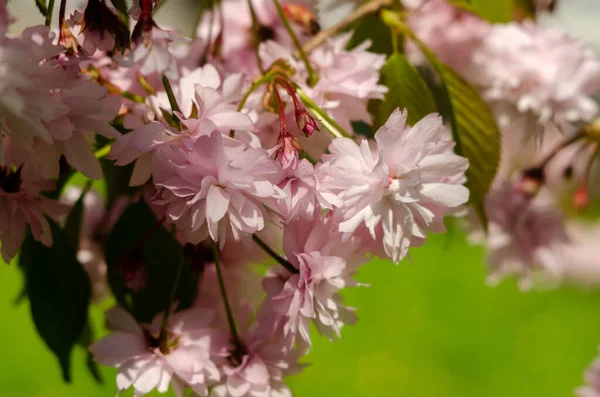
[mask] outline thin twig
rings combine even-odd
[[[276,7],[278,13],[296,48],[296,53],[298,57],[302,60],[305,65],[308,76],[308,82],[309,86],[313,86],[317,83],[318,77],[308,58],[307,53],[303,48],[298,38],[290,24],[282,8],[279,0],[273,0]]]
[[[299,270],[295,267],[288,261],[279,255],[257,236],[253,234],[253,239],[257,245],[263,249],[266,253],[274,259],[286,269],[292,273],[295,274],[299,273]]]
[[[241,355],[244,350],[244,348],[238,333],[234,317],[228,298],[222,273],[219,255],[219,250],[216,243],[213,240],[212,245],[213,257],[222,298],[226,313],[228,323],[230,330],[232,341],[235,349],[234,354]],[[241,357],[234,357],[239,361],[241,362]]]
[[[65,21],[66,7],[67,0],[61,0],[59,12],[59,31],[61,32]]]
[[[305,53],[309,53],[321,44],[328,38],[333,36],[339,32],[345,29],[353,23],[364,16],[369,14],[378,12],[382,8],[390,6],[393,4],[393,0],[372,0],[362,5],[342,20],[326,29],[322,30],[310,40],[302,47]],[[298,52],[296,55],[300,55]]]
[[[174,301],[178,290],[183,269],[183,256],[177,265],[175,277],[172,284],[168,303],[164,314],[162,319],[159,337],[159,345],[160,351],[164,354],[168,354],[170,349],[169,350],[168,341],[169,333],[168,329],[169,323],[169,318],[171,314]]]
[[[351,138],[353,136],[348,132],[334,120],[309,97],[300,89],[298,88],[295,90],[309,110],[317,120],[321,122],[325,127],[333,136],[338,138],[343,137]]]

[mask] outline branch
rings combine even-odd
[[[369,14],[378,12],[380,9],[391,6],[394,2],[393,0],[372,0],[360,6],[349,15],[337,23],[326,29],[322,30],[304,45],[303,49],[305,53],[309,53],[321,44],[328,38],[343,30],[359,19]]]

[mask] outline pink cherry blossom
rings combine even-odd
[[[598,113],[598,106],[591,96],[600,89],[600,61],[596,55],[582,44],[565,33],[554,28],[541,28],[527,22],[523,24],[510,23],[505,25],[495,25],[485,37],[482,46],[472,55],[479,74],[475,79],[482,88],[485,98],[497,105],[508,104],[514,106],[519,113],[526,114],[543,124],[554,122],[559,124],[588,121]],[[541,63],[546,66],[540,68]]]
[[[323,209],[333,209],[334,206],[342,206],[342,201],[332,194],[328,194],[325,188],[321,185],[314,167],[308,160],[303,159],[298,162],[296,167],[287,170],[287,177],[278,186],[285,192],[286,196],[279,201],[280,207],[280,211],[286,221],[291,221],[299,217],[310,220],[314,218],[314,212]]]
[[[131,185],[141,185],[149,179],[152,171],[152,161],[154,150],[163,145],[181,145],[191,148],[199,137],[209,135],[215,128],[227,136],[231,130],[236,131],[237,137],[243,139],[251,146],[258,146],[258,140],[250,131],[255,129],[251,120],[247,115],[237,111],[236,103],[241,98],[242,74],[232,74],[221,80],[219,73],[213,65],[207,64],[184,77],[173,89],[181,109],[179,117],[184,128],[181,132],[162,121],[154,121],[119,137],[118,141],[112,146],[110,156],[117,160],[117,165],[124,165],[137,160]],[[170,106],[164,92],[155,99],[154,112],[159,112],[158,109]],[[190,118],[193,109],[197,114]],[[242,145],[242,141],[235,141]]]
[[[472,14],[462,10],[451,4],[446,0],[428,0],[419,5],[417,0],[414,5],[419,7],[408,15],[407,22],[418,38],[422,41],[433,51],[440,60],[460,73],[464,76],[468,77],[473,73],[472,54],[481,44],[482,40],[487,34],[491,28],[491,24]],[[425,62],[425,58],[412,42],[408,42],[407,49],[410,58],[417,62]]]
[[[246,344],[246,349],[240,363],[226,363],[222,366],[223,382],[213,388],[211,396],[220,397],[268,397],[272,396],[291,397],[292,393],[284,382],[284,377],[300,372],[301,366],[296,362],[301,356],[298,351],[291,351],[287,348],[281,335],[272,333],[268,334],[258,331],[251,333]]]
[[[420,245],[425,241],[427,228],[433,231],[443,231],[443,217],[449,210],[465,203],[468,199],[468,191],[462,184],[461,177],[468,165],[467,160],[454,154],[452,150],[452,143],[443,139],[444,130],[440,116],[430,114],[411,127],[406,126],[407,113],[397,109],[392,113],[384,126],[379,129],[375,135],[376,147],[370,147],[366,140],[359,145],[347,138],[336,138],[329,147],[330,154],[323,156],[324,162],[321,169],[323,185],[338,196],[343,202],[343,221],[340,225],[340,231],[353,233],[363,221],[375,240],[377,227],[383,227],[383,244],[386,254],[396,262],[404,258],[410,245]]]
[[[47,246],[52,246],[52,233],[46,215],[56,221],[65,209],[59,203],[40,194],[40,190],[53,190],[53,183],[34,183],[26,181],[19,181],[19,176],[0,167],[0,242],[2,257],[5,262],[9,263],[19,250],[25,238],[28,225],[35,239]]]
[[[314,220],[299,220],[286,225],[284,231],[284,253],[293,267],[298,269],[297,273],[292,273],[278,265],[269,272],[263,282],[268,299],[263,310],[263,316],[270,317],[269,313],[275,313],[283,323],[283,334],[290,345],[295,343],[297,335],[303,343],[310,344],[309,324],[311,320],[320,332],[332,339],[339,338],[341,327],[345,324],[352,324],[356,319],[351,308],[347,308],[342,305],[342,300],[338,293],[340,289],[358,285],[352,278],[355,267],[354,263],[348,263],[347,259],[351,259],[353,255],[358,249],[358,240],[342,244],[342,238],[332,217],[321,217],[317,210]]]
[[[276,186],[282,178],[281,171],[276,162],[270,160],[266,150],[258,148],[246,148],[238,146],[229,146],[233,139],[223,137],[221,133],[215,130],[208,136],[204,135],[197,139],[184,164],[173,166],[173,174],[159,177],[154,173],[155,183],[161,190],[156,200],[157,204],[166,205],[168,217],[181,229],[185,231],[188,242],[198,243],[209,236],[224,245],[227,231],[232,231],[234,240],[239,240],[263,229],[267,215],[265,207],[271,199],[284,198],[284,192]]]
[[[90,145],[90,141],[94,141],[94,132],[109,138],[116,138],[122,135],[108,123],[116,117],[122,101],[120,97],[108,94],[105,88],[90,80],[81,79],[70,88],[52,92],[53,98],[62,104],[62,110],[53,120],[43,123],[54,142],[50,144],[39,139],[34,139],[34,143],[28,151],[27,158],[24,163],[22,173],[23,179],[54,179],[58,177],[59,171],[59,161],[62,155],[71,166],[90,178],[97,179],[102,178],[102,172],[99,164]]]
[[[360,121],[371,122],[371,117],[367,110],[367,103],[369,99],[381,99],[387,91],[386,87],[379,84],[379,71],[385,62],[385,56],[367,51],[371,44],[367,41],[350,50],[345,49],[352,36],[352,31],[328,41],[311,52],[309,58],[319,77],[317,84],[313,87],[309,87],[306,82],[308,76],[304,65],[293,57],[291,49],[275,42],[269,41],[261,44],[259,51],[265,68],[278,59],[285,59],[298,71],[294,78],[309,97],[325,110],[347,131],[352,131],[351,121]]]
[[[260,26],[258,33],[259,37],[255,37],[252,28],[252,19],[247,0],[226,0],[221,3],[217,12],[205,12],[196,32],[197,38],[192,46],[189,56],[191,62],[198,64],[204,55],[213,55],[212,52],[218,52],[218,57],[212,56],[207,59],[212,62],[217,62],[221,61],[225,69],[230,72],[242,72],[251,76],[256,75],[259,70],[254,47],[255,43],[267,40],[274,40],[290,47],[292,43],[288,33],[285,29],[273,2],[269,0],[253,0],[252,5],[256,13],[258,22]],[[293,2],[312,8],[311,2],[303,0]],[[299,37],[303,41],[303,35],[299,27],[292,24]],[[287,1],[280,2],[285,6]]]
[[[173,33],[154,26],[148,34],[147,34],[136,43],[130,54],[124,56],[121,60],[121,65],[127,67],[131,67],[135,66],[143,76],[151,75],[155,73],[160,76],[164,75],[171,80],[176,80],[180,77],[176,59],[171,49],[171,45],[176,38]]]
[[[211,345],[214,333],[209,327],[214,314],[205,309],[194,309],[173,314],[169,322],[169,352],[161,352],[158,343],[161,316],[157,317],[152,324],[139,324],[126,312],[120,308],[113,308],[106,313],[107,321],[113,332],[91,345],[89,349],[95,360],[101,364],[118,368],[117,385],[119,392],[133,387],[135,395],[144,395],[155,389],[161,393],[165,393],[171,384],[177,397],[183,397],[185,388],[190,387],[198,396],[207,396],[209,385],[219,380],[220,374],[210,357]]]
[[[19,37],[0,37],[0,112],[1,132],[16,141],[22,146],[28,146],[33,136],[51,144],[53,140],[43,123],[53,120],[63,109],[60,103],[54,100],[49,93],[52,88],[59,88],[66,85],[67,74],[56,66],[56,61],[45,61],[61,52],[61,48],[52,44],[54,37],[45,27],[31,27],[23,31]],[[0,139],[0,165],[4,165],[4,150],[2,146],[4,140]]]
[[[106,30],[100,30],[85,29],[84,14],[76,10],[75,10],[71,16],[67,21],[67,24],[83,49],[88,55],[95,54],[96,50],[105,51],[111,51],[115,46],[115,38]]]
[[[587,385],[579,388],[575,391],[577,397],[600,397],[600,358],[596,357],[590,364],[584,375],[585,380]]]
[[[499,185],[490,192],[486,200],[486,210],[489,223],[487,241],[488,253],[487,262],[490,269],[489,281],[496,284],[502,277],[513,274],[519,276],[522,288],[527,288],[532,285],[534,276],[542,271],[555,278],[559,277],[564,266],[563,248],[569,241],[561,215],[556,209],[552,208],[542,196],[533,199],[525,195],[508,182]]]

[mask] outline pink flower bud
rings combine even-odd
[[[283,7],[284,12],[287,17],[293,22],[301,26],[305,34],[310,35],[314,35],[320,31],[320,27],[317,18],[316,14],[308,8],[302,5],[298,4],[287,3]]]
[[[573,204],[577,210],[583,210],[588,207],[589,201],[589,190],[587,189],[587,185],[585,181],[582,181],[579,185],[576,191],[573,196]]]
[[[275,159],[279,160],[280,163],[284,169],[290,168],[295,168],[297,164],[299,150],[301,150],[301,147],[297,139],[287,131],[282,131],[280,135],[277,140],[278,147],[275,153]]]
[[[313,117],[304,108],[300,107],[296,107],[295,112],[295,118],[298,126],[302,131],[305,136],[310,137],[315,131],[319,131],[318,127]]]
[[[544,173],[542,168],[532,168],[524,171],[522,177],[518,183],[517,187],[519,191],[523,194],[527,196],[534,196],[538,193],[544,182]]]

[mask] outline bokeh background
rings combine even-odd
[[[413,249],[409,259],[397,266],[385,261],[375,260],[361,269],[358,279],[371,287],[353,289],[345,294],[348,304],[358,308],[359,321],[356,326],[344,328],[341,341],[333,342],[316,337],[312,351],[305,360],[312,363],[302,374],[288,380],[298,397],[364,397],[368,396],[387,397],[496,397],[519,396],[562,397],[572,395],[574,388],[582,383],[582,372],[597,353],[597,347],[600,342],[600,292],[569,287],[556,290],[521,292],[513,281],[508,280],[495,287],[485,285],[484,251],[468,244],[460,230],[447,235],[431,237],[425,247]],[[73,356],[74,369],[73,384],[62,384],[59,368],[54,358],[36,334],[27,302],[16,303],[23,282],[17,268],[4,265],[0,278],[0,379],[0,397],[93,397],[115,396],[114,369],[102,369],[103,385],[96,384],[85,368],[86,355],[83,349],[78,349]],[[560,26],[600,50],[600,0],[563,0],[558,14],[543,19],[543,24]],[[160,11],[162,20],[180,27],[188,26],[194,15],[184,11],[193,1],[169,0],[169,6]],[[12,0],[9,7],[18,20],[14,30],[41,20],[31,0]],[[110,302],[94,309],[92,313],[97,335],[103,333],[102,314]],[[506,11],[499,5],[498,13]]]

